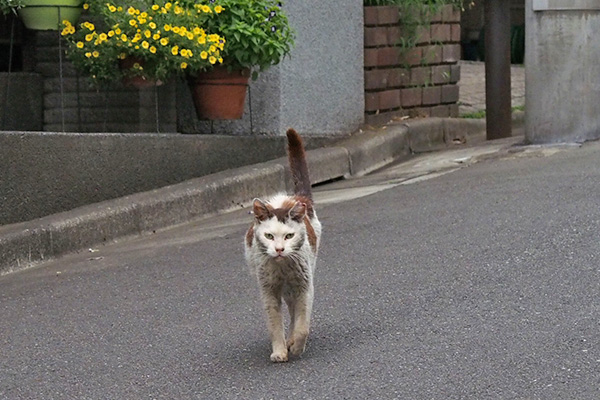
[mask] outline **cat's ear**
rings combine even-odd
[[[289,213],[290,218],[295,221],[297,222],[301,222],[304,218],[306,215],[307,208],[305,203],[300,202],[296,202],[294,206],[292,208]]]
[[[253,202],[253,212],[254,214],[256,219],[260,222],[265,221],[273,216],[269,208],[269,206],[259,199],[257,197]]]

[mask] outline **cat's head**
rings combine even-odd
[[[282,260],[294,254],[301,248],[305,240],[306,232],[304,221],[307,212],[305,203],[290,199],[276,207],[259,199],[255,199],[253,205],[253,210],[255,218],[255,222],[254,229],[258,244],[262,251],[268,256],[275,259]]]

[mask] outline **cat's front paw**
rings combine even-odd
[[[287,349],[286,351],[274,352],[271,354],[270,359],[272,362],[276,363],[287,362],[288,360],[288,356]]]

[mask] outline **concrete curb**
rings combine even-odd
[[[40,262],[128,236],[137,235],[248,205],[254,197],[265,197],[291,188],[291,180],[286,157],[267,162],[233,169],[189,180],[181,183],[94,204],[30,221],[0,227],[0,275],[32,266]],[[307,157],[313,183],[320,183],[339,178],[363,175],[414,153],[440,150],[485,139],[485,121],[476,120],[428,118],[421,120],[396,123],[377,130],[360,132],[343,139],[335,145],[308,151]]]

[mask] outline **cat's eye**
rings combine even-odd
[[[286,240],[292,239],[294,237],[294,233],[288,233],[285,237]]]
[[[274,238],[273,234],[269,233],[265,233],[264,235],[266,239],[267,238],[269,240],[274,240]]]

